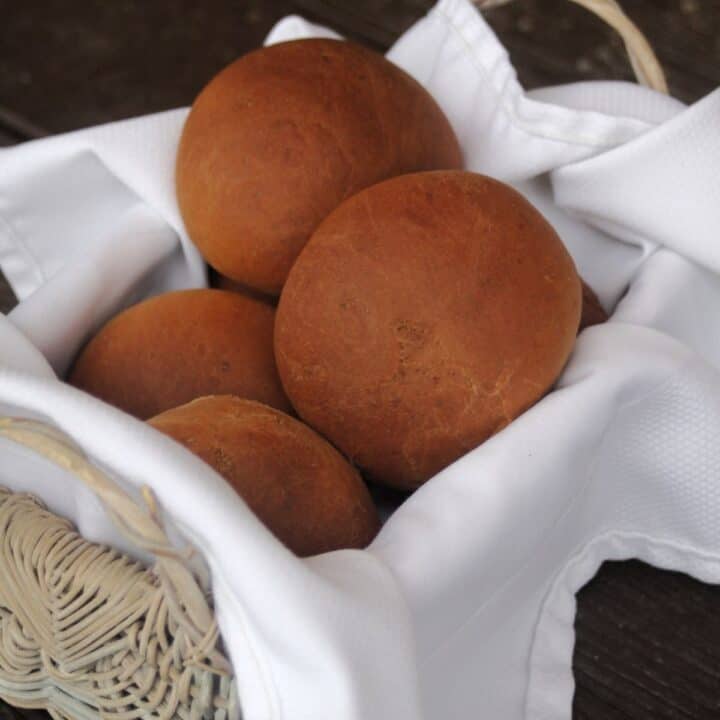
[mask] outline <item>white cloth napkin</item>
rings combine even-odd
[[[720,171],[720,90],[691,107],[625,83],[585,83],[524,93],[503,48],[468,0],[443,0],[401,38],[388,55],[431,89],[459,134],[469,168],[513,182],[543,211],[561,234],[582,273],[614,314],[610,323],[584,331],[556,390],[500,433],[434,478],[397,509],[368,551],[341,551],[299,561],[274,539],[216,474],[189,453],[143,424],[56,380],[45,359],[61,374],[87,335],[115,310],[148,294],[204,283],[203,267],[182,226],[173,192],[174,151],[186,111],[175,111],[0,150],[0,262],[22,302],[0,325],[0,413],[40,417],[64,429],[131,492],[146,483],[154,490],[178,537],[199,547],[211,572],[218,620],[236,670],[244,715],[249,720],[459,720],[479,716],[493,720],[568,719],[571,713],[574,594],[606,559],[635,558],[720,583],[720,277]],[[0,442],[0,484],[40,494],[52,508],[75,520],[86,537],[135,552],[109,522],[99,504],[70,477],[12,443]],[[272,30],[270,42],[328,32],[292,16]]]

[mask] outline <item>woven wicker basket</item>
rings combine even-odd
[[[162,525],[150,490],[144,492],[145,505],[139,504],[94,466],[72,440],[40,422],[0,417],[0,435],[32,449],[76,476],[99,497],[110,517],[129,540],[156,558],[152,567],[145,567],[114,550],[85,541],[68,521],[50,513],[36,497],[0,489],[0,649],[0,698],[17,707],[46,709],[54,718],[72,720],[165,718],[233,720],[242,716],[231,665],[225,657],[206,582],[192,572],[189,561],[173,548]],[[572,0],[599,15],[622,35],[639,82],[666,93],[665,79],[651,47],[614,0]],[[480,0],[480,8],[500,4],[509,0]]]
[[[0,490],[0,570],[3,580],[0,586],[0,696],[14,706],[46,708],[53,717],[71,720],[157,718],[236,720],[240,713],[231,666],[223,654],[218,629],[204,588],[168,539],[158,517],[150,491],[145,490],[146,506],[142,507],[89,462],[70,439],[38,421],[0,418],[0,435],[30,448],[77,477],[99,497],[115,524],[135,545],[155,556],[155,564],[149,569],[113,550],[83,540],[68,521],[50,513],[36,497]]]

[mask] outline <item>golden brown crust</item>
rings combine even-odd
[[[201,396],[217,393],[230,393],[264,402],[283,410],[291,409],[278,377],[273,351],[274,309],[264,303],[227,291],[200,289],[172,292],[151,298],[122,312],[105,325],[80,353],[68,378],[70,383],[141,419],[147,418]]]
[[[150,424],[188,448],[210,465],[229,482],[270,530],[296,554],[306,556],[343,548],[363,548],[373,539],[379,528],[379,520],[368,491],[359,475],[333,447],[301,422],[264,405],[228,396],[200,398],[149,420]]]
[[[487,177],[465,172],[433,172],[395,178],[363,191],[340,206],[320,225],[293,268],[280,299],[275,330],[276,361],[285,389],[299,415],[344,452],[373,479],[398,488],[414,488],[490,436],[538,400],[554,384],[573,346],[580,315],[581,288],[573,261],[551,226],[517,191]]]
[[[378,54],[353,43],[313,38],[279,44],[247,54],[217,75],[196,99],[183,131],[176,165],[176,184],[179,203],[189,234],[209,263],[224,275],[267,293],[278,294],[293,262],[316,226],[344,199],[381,179],[419,170],[461,167],[462,157],[454,133],[436,102],[413,78]]]

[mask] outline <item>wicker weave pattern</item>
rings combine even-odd
[[[151,571],[116,551],[84,540],[68,521],[49,512],[37,498],[0,489],[0,696],[15,706],[46,708],[54,718],[66,720],[133,720],[137,718],[239,720],[240,710],[230,665],[221,652],[217,626],[195,581],[174,552],[167,549]],[[80,475],[84,468],[96,483],[103,476],[53,430],[35,423],[0,419],[0,435],[10,436]],[[162,532],[152,514],[135,505],[138,515],[134,522],[136,540],[141,517],[155,530],[144,544],[159,550],[157,534]]]

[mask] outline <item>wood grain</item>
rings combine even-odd
[[[350,37],[382,50],[431,7],[431,0],[251,0],[244,2],[177,0],[107,2],[98,0],[69,3],[59,0],[26,0],[20,13],[16,0],[0,0],[0,103],[34,125],[55,132],[189,104],[208,78],[245,50],[259,45],[272,24],[291,11],[330,25]],[[488,20],[506,44],[527,87],[594,78],[631,79],[631,74],[620,38],[586,10],[565,0],[521,0],[487,12]],[[720,0],[624,0],[629,15],[644,29],[668,72],[672,93],[683,100],[694,101],[720,84]]]
[[[176,0],[68,3],[63,0],[0,0],[0,105],[39,131],[57,132],[188,104],[212,74],[241,53],[259,44],[273,23],[287,13],[298,12],[380,50],[386,48],[432,5],[428,0],[251,0],[247,2]],[[632,562],[606,564],[578,596],[574,666],[577,688],[573,710],[575,720],[709,720],[720,717],[720,588]],[[587,11],[564,0],[521,0],[487,13],[487,18],[508,48],[522,82],[527,88],[592,78],[631,79],[631,74],[620,39]],[[667,71],[672,94],[691,103],[720,85],[720,0],[623,0],[624,8],[646,33]],[[30,136],[18,123],[4,123],[0,111],[0,145],[8,145]],[[0,704],[0,720],[48,717],[35,711],[16,711]],[[6,312],[14,303],[14,297],[0,276],[0,311]]]
[[[0,123],[0,147],[12,145],[25,139],[9,129],[4,127]]]
[[[663,572],[638,562],[606,563],[600,572],[578,595],[574,665],[577,688],[574,703],[574,717],[578,720],[598,720],[602,718],[619,718],[677,720],[720,718],[720,588],[703,584],[678,573]]]

